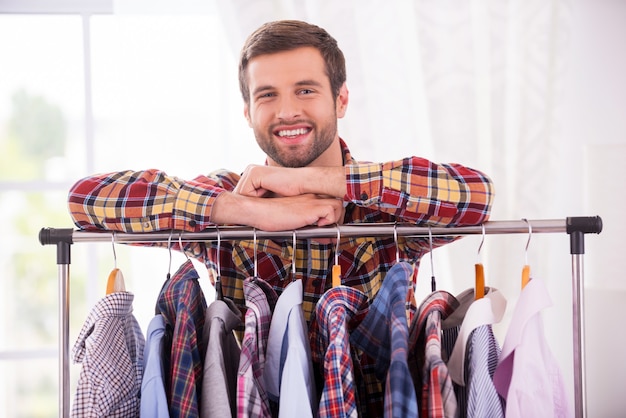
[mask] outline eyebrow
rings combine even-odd
[[[295,86],[307,86],[322,87],[322,84],[320,82],[313,80],[302,80],[295,83]],[[254,97],[255,96],[262,92],[274,90],[275,89],[273,86],[269,85],[258,86],[252,93]]]

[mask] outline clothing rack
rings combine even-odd
[[[458,236],[482,234],[524,234],[549,233],[566,233],[570,235],[570,253],[572,257],[573,338],[573,346],[575,413],[576,417],[586,416],[585,366],[584,339],[584,302],[583,298],[584,282],[583,260],[584,252],[584,235],[591,233],[599,234],[602,230],[602,219],[598,216],[593,217],[568,217],[564,219],[536,220],[488,221],[482,225],[457,227],[421,227],[405,224],[363,224],[339,225],[327,227],[308,227],[292,231],[269,232],[247,227],[232,227],[222,226],[199,232],[166,231],[145,233],[93,232],[76,230],[69,228],[42,228],[39,234],[39,240],[42,245],[56,245],[59,287],[59,417],[69,417],[70,409],[69,376],[69,288],[71,256],[71,245],[75,243],[92,242],[144,243],[160,242],[171,243],[173,238],[188,241],[199,241],[253,239],[282,239],[297,238],[301,239],[347,237],[417,236]]]

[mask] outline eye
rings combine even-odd
[[[311,89],[302,89],[298,91],[298,94],[305,95],[314,93],[315,92]]]

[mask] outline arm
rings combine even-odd
[[[267,230],[294,229],[313,224],[324,225],[335,223],[341,214],[342,206],[339,200],[306,195],[268,199],[238,195],[231,193],[239,179],[238,175],[224,171],[213,174],[209,177],[201,176],[192,181],[185,181],[157,170],[137,171],[127,171],[93,176],[81,180],[72,187],[69,194],[69,211],[76,225],[87,230],[99,229],[128,232],[147,232],[172,229],[196,232],[215,224],[234,224],[245,225]]]
[[[459,226],[480,224],[488,220],[495,191],[492,182],[489,177],[479,171],[457,164],[436,164],[425,159],[416,157],[409,157],[402,160],[378,164],[358,164],[346,166],[347,193],[345,198],[363,206],[376,206],[382,211],[397,217],[403,221],[434,226]]]
[[[305,193],[329,196],[346,201],[350,201],[360,206],[375,208],[396,217],[401,221],[439,226],[480,224],[488,219],[494,194],[493,185],[490,179],[481,172],[456,164],[436,164],[418,157],[412,157],[385,163],[362,163],[336,167],[314,167],[292,168],[261,166],[248,166],[234,192],[248,196],[262,197],[273,193],[284,196],[294,196]]]
[[[127,232],[147,232],[171,229],[190,231],[200,231],[210,224],[211,211],[217,197],[227,188],[234,188],[235,177],[230,173],[212,178],[202,176],[192,181],[185,181],[157,170],[127,171],[91,176],[78,181],[70,190],[68,200],[69,212],[78,228],[92,230],[97,229]]]

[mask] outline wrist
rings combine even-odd
[[[251,212],[249,208],[249,202],[252,198],[228,191],[224,191],[217,197],[212,209],[211,216],[211,222],[214,224],[232,224],[254,226],[250,223],[250,219]]]
[[[301,169],[304,173],[303,178],[303,183],[304,193],[309,193],[330,196],[340,199],[343,199],[347,191],[345,169],[342,165],[336,167],[305,167]]]

